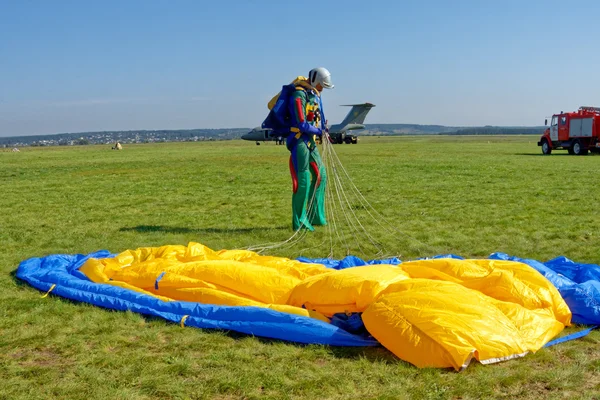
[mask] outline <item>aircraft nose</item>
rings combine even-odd
[[[241,139],[246,140],[248,140],[248,136],[250,135],[246,134],[243,134],[241,137]]]

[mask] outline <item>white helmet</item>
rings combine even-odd
[[[311,70],[308,77],[310,85],[315,87],[319,84],[324,88],[333,89],[334,87],[331,81],[331,74],[327,69],[322,67],[318,67]]]

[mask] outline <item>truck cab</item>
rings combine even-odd
[[[577,112],[561,112],[552,116],[549,128],[547,128],[537,144],[542,147],[542,154],[549,155],[554,150],[567,150],[569,154],[578,155],[585,155],[589,151],[596,152],[600,152],[600,108],[596,107],[589,107],[581,106]]]

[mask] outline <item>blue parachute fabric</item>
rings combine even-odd
[[[306,263],[317,263],[333,269],[340,270],[352,267],[368,265],[385,264],[399,265],[402,261],[395,257],[384,259],[379,259],[366,261],[356,256],[347,256],[341,260],[337,260],[329,258],[314,258],[300,257],[296,260]],[[452,254],[442,254],[430,257],[419,258],[419,260],[428,259],[449,258],[460,259],[464,259],[463,257]]]
[[[341,346],[373,346],[379,344],[367,333],[359,313],[334,315],[330,325],[315,319],[258,307],[244,307],[218,306],[180,301],[165,302],[155,297],[116,286],[91,282],[79,269],[89,258],[103,258],[115,256],[108,251],[104,250],[86,255],[52,255],[41,258],[32,258],[22,262],[17,271],[17,277],[37,288],[73,300],[118,310],[128,310],[142,314],[160,317],[173,322],[195,327],[231,330],[247,334],[302,343],[310,343]],[[493,253],[487,258],[522,262],[534,268],[556,286],[573,314],[572,321],[577,324],[600,325],[600,266],[573,262],[565,257],[558,257],[544,263],[536,260],[519,258],[502,253]],[[341,260],[300,258],[298,261],[320,263],[330,268],[339,270],[356,266],[379,264],[400,264],[400,260],[396,258],[366,261],[358,257],[348,256]],[[550,342],[548,346],[585,336],[595,327],[574,333]],[[452,254],[443,254],[428,258],[463,258]],[[159,285],[160,275],[154,285]]]
[[[592,327],[573,333],[553,340],[545,344],[543,347],[548,347],[552,346],[569,341],[581,338],[586,336],[593,330],[599,327],[597,326],[592,326]]]
[[[441,254],[439,255],[434,255],[436,256],[418,258],[415,260],[439,259],[444,258],[449,258],[463,260],[466,258],[453,254]]]
[[[332,269],[341,270],[352,267],[368,265],[383,264],[391,264],[396,265],[401,263],[401,260],[395,257],[381,260],[375,260],[365,261],[359,257],[353,256],[346,256],[343,260],[338,260],[327,258],[314,258],[300,257],[296,260],[306,263],[316,263],[321,264],[327,267]]]
[[[365,261],[359,257],[353,256],[347,256],[341,260],[337,260],[329,258],[314,258],[300,257],[296,260],[307,263],[318,263],[332,269],[339,270],[358,266],[382,264],[390,264],[397,265],[401,263],[401,260],[395,257],[386,259]],[[339,313],[333,315],[330,323],[348,332],[367,338],[371,337],[365,327],[360,313],[353,313],[347,314]]]
[[[100,251],[86,255],[52,255],[41,258],[31,258],[19,264],[16,277],[45,292],[50,291],[54,294],[73,300],[87,303],[101,307],[159,317],[169,321],[199,328],[230,330],[246,334],[307,344],[318,344],[340,346],[379,346],[378,342],[371,338],[352,334],[335,325],[315,319],[258,307],[217,306],[183,301],[174,301],[166,302],[152,296],[116,286],[91,282],[85,275],[78,270],[88,258],[104,258],[115,256],[107,251]]]
[[[346,314],[342,313],[334,314],[330,323],[341,328],[348,332],[359,335],[363,337],[371,337],[367,330],[361,317],[362,313],[354,313]]]
[[[563,256],[561,256],[545,262],[545,265],[562,275],[575,282],[582,283],[588,281],[600,281],[600,266],[595,264],[591,264],[577,263]]]
[[[593,264],[588,264],[576,263],[564,257],[558,257],[544,263],[536,260],[519,258],[520,257],[510,256],[504,253],[494,253],[489,256],[490,259],[496,259],[522,262],[534,268],[548,279],[558,290],[572,312],[572,322],[577,324],[596,325],[600,324],[600,266]]]

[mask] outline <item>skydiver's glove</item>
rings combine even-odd
[[[303,122],[298,125],[298,130],[299,128],[300,132],[304,134],[315,135],[321,136],[323,132],[320,128],[315,127],[306,122]]]

